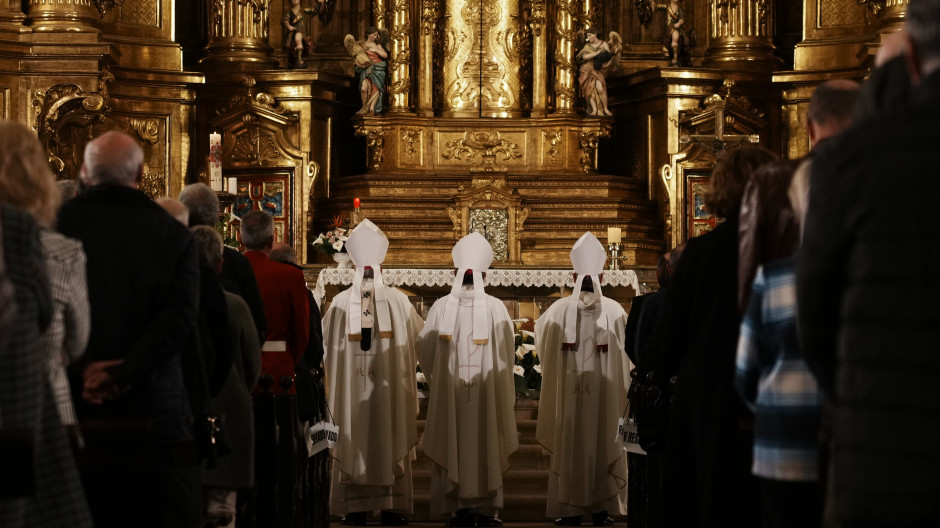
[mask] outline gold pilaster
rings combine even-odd
[[[444,50],[443,73],[444,93],[442,115],[448,117],[479,117],[479,51],[475,55],[473,50],[480,50],[477,42],[480,12],[479,4],[466,0],[448,0],[444,20]]]
[[[32,22],[31,26],[34,32],[42,32],[94,33],[101,34],[94,24],[98,17],[98,12],[91,0],[29,0],[29,15]]]
[[[211,0],[208,4],[209,14],[209,43],[207,47],[207,56],[199,62],[209,70],[252,70],[273,68],[276,63],[272,57],[272,49],[268,43],[269,13],[270,0]]]
[[[410,107],[411,71],[410,67],[411,59],[411,5],[409,0],[394,0],[390,31],[391,36],[389,69],[390,73],[389,100],[389,112],[408,112]]]
[[[775,60],[772,43],[774,2],[770,0],[711,0],[709,4],[708,20],[710,43],[702,65],[714,67],[758,71],[768,71],[774,68]]]
[[[545,0],[531,0],[530,9],[530,29],[532,36],[532,101],[531,116],[538,117],[546,115],[547,75],[546,63],[547,34],[543,33],[546,21],[545,17],[546,11]]]
[[[554,91],[555,95],[555,114],[574,114],[576,68],[574,64],[574,45],[577,29],[577,6],[573,0],[559,0],[557,5],[556,24],[555,73]]]
[[[434,59],[436,40],[438,33],[438,22],[440,14],[440,7],[439,0],[423,0],[422,5],[420,43],[420,48],[418,90],[418,115],[432,117],[434,112],[433,105],[434,83]]]

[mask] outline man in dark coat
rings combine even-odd
[[[798,310],[803,352],[821,387],[836,402],[835,457],[839,515],[843,527],[907,527],[940,525],[940,395],[940,366],[937,351],[940,340],[940,283],[935,279],[940,233],[930,220],[940,183],[926,154],[936,150],[937,124],[940,120],[940,0],[912,0],[905,18],[912,48],[908,55],[913,91],[907,107],[861,122],[820,151],[814,163],[803,244],[797,267]]]
[[[109,445],[98,450],[103,458],[83,468],[82,478],[97,527],[140,526],[198,526],[200,520],[199,469],[185,453],[191,453],[190,410],[183,378],[180,353],[195,328],[199,301],[199,271],[196,253],[189,232],[137,188],[143,174],[143,151],[133,138],[118,132],[108,132],[87,144],[80,176],[88,190],[65,204],[59,214],[59,231],[82,241],[87,258],[87,274],[92,323],[90,341],[84,356],[69,368],[77,414],[85,430],[89,451],[100,441]],[[92,421],[107,424],[95,434],[90,434]]]

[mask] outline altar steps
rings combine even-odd
[[[510,458],[510,468],[504,476],[504,507],[499,514],[504,521],[543,523],[546,519],[545,514],[550,457],[535,440],[538,407],[536,400],[518,400],[516,408],[516,418],[520,444],[518,449]],[[419,443],[417,457],[413,464],[414,513],[410,518],[416,522],[434,522],[440,520],[430,515],[430,486],[432,463],[424,454]],[[423,399],[418,421],[419,437],[424,433],[426,411]]]
[[[450,267],[452,246],[463,233],[457,233],[447,209],[457,207],[455,196],[472,188],[474,179],[491,178],[504,183],[506,192],[517,192],[522,201],[521,206],[529,209],[528,216],[522,224],[519,239],[522,265],[554,268],[570,266],[568,254],[572,245],[585,231],[591,231],[605,244],[607,227],[622,228],[625,266],[652,265],[665,250],[663,225],[657,204],[649,198],[646,183],[634,177],[598,174],[572,176],[559,174],[482,175],[458,174],[385,174],[346,176],[331,180],[331,197],[321,201],[317,207],[312,230],[314,235],[327,229],[330,218],[341,213],[349,214],[353,197],[362,199],[361,213],[381,227],[391,242],[385,265],[400,267]],[[488,204],[478,207],[500,209],[499,205]],[[452,209],[452,213],[459,216],[460,211]]]

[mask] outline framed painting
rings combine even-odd
[[[695,237],[713,230],[723,219],[718,219],[705,208],[705,197],[708,187],[710,176],[710,172],[685,172],[686,178],[687,209],[685,217],[686,221],[686,228],[689,238]]]
[[[266,212],[274,218],[274,226],[275,242],[284,242],[292,245],[294,228],[292,221],[292,184],[293,172],[288,169],[275,169],[262,172],[242,172],[226,171],[225,178],[237,177],[237,190],[232,212],[237,218],[252,210],[260,210]]]

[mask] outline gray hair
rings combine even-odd
[[[131,137],[121,132],[109,131],[88,143],[84,151],[83,170],[85,179],[90,186],[106,184],[136,187],[143,169],[144,154],[139,144]]]
[[[940,60],[940,0],[912,0],[907,8],[906,19],[906,28],[919,53],[922,58],[922,62]]]
[[[62,196],[63,203],[68,200],[77,196],[79,192],[79,187],[77,181],[73,179],[68,179],[66,180],[60,180],[56,182]]]
[[[195,226],[190,229],[199,258],[200,265],[213,270],[217,270],[222,261],[224,248],[222,236],[217,230],[211,227],[202,225]]]
[[[249,250],[261,250],[266,248],[273,238],[273,217],[269,214],[262,211],[251,211],[242,216],[240,230],[242,244]]]
[[[292,264],[296,264],[296,253],[292,247],[284,243],[277,243],[269,254],[268,258],[275,261]]]
[[[189,217],[190,212],[186,206],[178,200],[167,197],[160,197],[155,200],[157,204],[161,206],[168,214],[184,226],[188,227]]]
[[[190,212],[189,225],[194,226],[201,225],[213,227],[217,224],[220,208],[217,193],[204,183],[195,183],[186,186],[181,191],[179,195],[179,200],[188,207]]]

